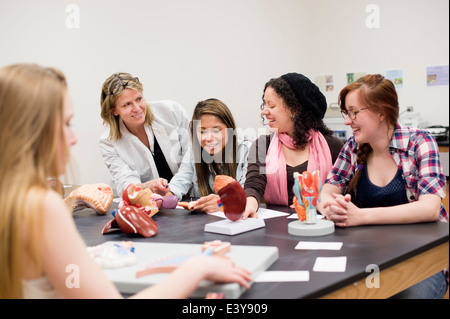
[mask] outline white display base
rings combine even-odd
[[[322,219],[318,219],[315,224],[308,224],[304,221],[302,222],[298,220],[288,223],[288,233],[293,235],[300,236],[321,236],[333,233],[335,229],[332,221]]]
[[[227,235],[234,235],[250,231],[256,229],[265,227],[265,223],[263,219],[252,218],[248,218],[245,220],[232,221],[227,219],[216,222],[210,223],[205,225],[204,231],[209,232]]]

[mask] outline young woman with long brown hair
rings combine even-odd
[[[218,211],[217,201],[220,195],[215,194],[213,186],[216,175],[227,175],[237,180],[243,187],[245,180],[247,165],[247,157],[251,142],[240,139],[237,135],[235,120],[229,108],[221,100],[211,98],[206,100],[198,102],[193,112],[190,128],[192,139],[192,153],[185,157],[179,171],[169,183],[170,191],[181,199],[184,195],[189,194],[194,197],[200,197],[196,202],[194,209],[207,213]]]

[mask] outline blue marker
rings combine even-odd
[[[213,249],[210,247],[206,249],[202,252],[202,255],[207,256],[209,256],[213,255]]]

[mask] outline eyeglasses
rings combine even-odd
[[[118,77],[118,78],[120,82],[120,86],[122,86],[122,89],[128,88],[132,88],[139,84],[139,79],[138,77],[134,77],[134,78],[129,80],[125,82],[123,82],[123,80]],[[114,95],[115,93],[111,91],[110,92],[106,94],[106,96],[110,95]],[[128,83],[133,82],[130,84]],[[117,91],[116,89],[115,91]],[[117,86],[116,87],[117,89]]]
[[[366,108],[362,108],[362,109],[354,111],[341,110],[341,114],[344,119],[346,119],[347,115],[351,120],[355,120],[357,116],[358,113],[362,111],[368,109]]]

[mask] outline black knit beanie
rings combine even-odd
[[[301,74],[295,73],[289,73],[281,76],[289,85],[294,93],[295,96],[302,106],[312,111],[319,119],[323,119],[327,109],[327,105],[326,98],[315,84],[311,82],[308,78]]]

